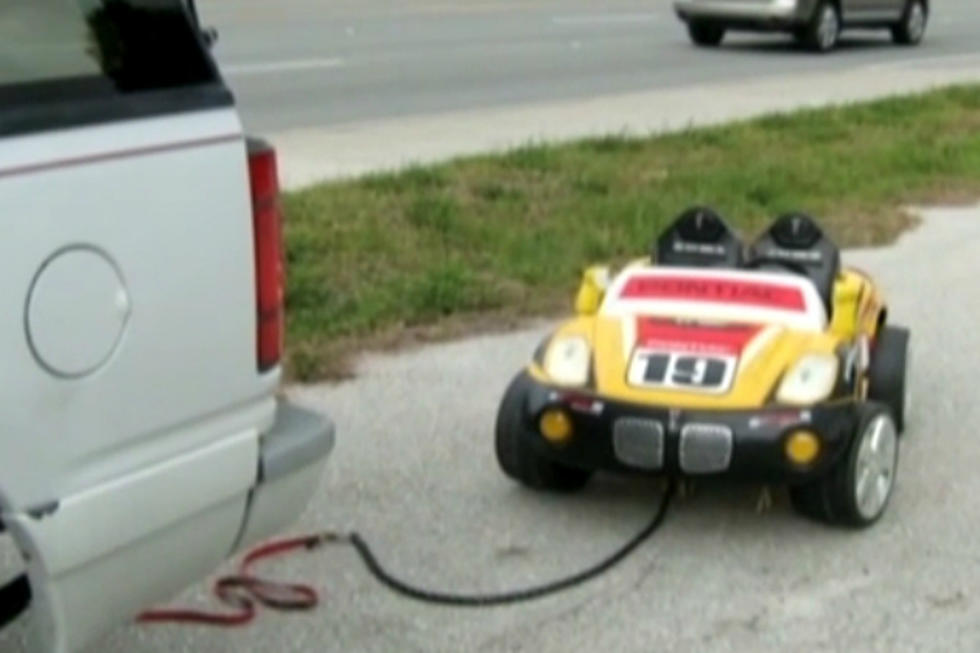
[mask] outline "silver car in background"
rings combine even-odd
[[[930,0],[675,0],[674,7],[679,18],[687,24],[690,37],[698,46],[718,46],[728,30],[771,32],[778,31],[791,33],[798,41],[817,52],[827,52],[836,48],[842,30],[850,28],[873,29],[889,29],[896,44],[917,45],[923,39],[930,12]]]

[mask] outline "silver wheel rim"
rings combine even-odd
[[[916,42],[921,39],[925,29],[926,17],[925,11],[923,5],[919,2],[915,2],[911,7],[908,15],[906,28],[910,40]]]
[[[897,458],[897,434],[893,419],[882,413],[870,421],[861,434],[855,472],[854,493],[857,509],[863,519],[874,520],[884,509],[890,496],[894,481]]]
[[[835,45],[838,35],[839,28],[837,14],[835,9],[829,5],[824,8],[818,28],[818,39],[821,50],[829,50]]]

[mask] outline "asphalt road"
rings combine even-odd
[[[198,0],[204,21],[217,27],[222,35],[215,51],[238,97],[248,129],[263,132],[556,100],[583,98],[729,80],[838,71],[869,64],[929,59],[955,61],[959,56],[980,52],[980,13],[975,0],[942,0],[935,5],[926,43],[915,49],[893,47],[886,33],[854,33],[847,36],[840,51],[828,57],[801,52],[785,36],[735,35],[718,51],[699,50],[690,45],[667,0],[356,0]]]
[[[328,549],[271,564],[263,569],[276,576],[310,580],[325,591],[325,602],[314,614],[286,616],[265,613],[252,628],[227,631],[166,626],[122,628],[92,651],[207,651],[211,652],[308,651],[532,651],[536,653],[579,651],[915,651],[972,652],[980,650],[980,552],[976,537],[980,508],[980,450],[975,439],[980,410],[972,384],[980,341],[974,328],[980,297],[974,256],[980,244],[980,209],[932,211],[927,222],[893,248],[845,252],[845,261],[873,273],[890,297],[893,320],[912,327],[914,407],[902,447],[896,492],[884,519],[868,532],[842,532],[795,517],[781,492],[769,512],[756,513],[757,488],[717,482],[697,485],[694,495],[677,502],[662,531],[623,564],[597,581],[552,598],[519,606],[480,610],[431,607],[396,597],[371,579],[350,550]],[[499,396],[549,325],[366,359],[356,380],[342,385],[292,389],[295,399],[335,417],[340,438],[319,490],[296,530],[357,528],[373,543],[382,559],[406,578],[426,586],[454,590],[495,590],[537,582],[580,568],[618,546],[652,515],[660,486],[643,479],[598,478],[581,493],[563,498],[517,488],[499,472],[492,452],[492,424]],[[204,582],[179,600],[202,601]]]

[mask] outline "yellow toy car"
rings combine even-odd
[[[810,216],[794,213],[780,217],[748,248],[711,208],[697,207],[685,211],[655,243],[655,252],[615,273],[604,267],[589,267],[576,297],[576,316],[560,326],[539,346],[528,366],[513,379],[500,404],[496,425],[496,455],[505,474],[532,488],[569,491],[583,487],[595,470],[688,476],[727,476],[789,486],[793,506],[804,515],[830,523],[861,527],[874,523],[885,512],[894,486],[901,433],[906,421],[909,330],[887,323],[888,308],[878,288],[864,273],[841,265],[839,251]]]

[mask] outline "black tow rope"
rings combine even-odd
[[[341,533],[331,531],[268,543],[252,551],[245,557],[238,574],[217,579],[213,591],[218,600],[236,611],[231,613],[210,612],[193,609],[160,609],[144,612],[139,620],[145,623],[181,622],[221,626],[240,626],[252,622],[258,604],[280,611],[312,610],[320,601],[317,592],[307,584],[286,583],[259,577],[250,571],[250,566],[259,559],[295,550],[313,550],[325,545],[349,545],[353,547],[372,576],[391,590],[403,596],[426,603],[462,607],[489,607],[528,601],[557,593],[586,582],[604,573],[622,561],[657,531],[664,521],[676,489],[676,483],[672,478],[667,484],[652,520],[617,550],[597,563],[575,574],[543,584],[513,591],[489,594],[455,594],[419,588],[396,577],[385,569],[359,532]],[[229,592],[230,587],[239,591]]]
[[[664,492],[652,521],[622,546],[606,558],[578,573],[544,584],[523,589],[494,594],[453,594],[417,588],[393,576],[380,564],[367,543],[356,531],[346,536],[325,535],[324,543],[335,542],[346,542],[353,546],[372,575],[390,589],[399,594],[422,602],[464,607],[486,607],[528,601],[563,591],[592,579],[607,571],[622,561],[640,545],[656,532],[666,517],[671,500],[675,491],[675,482],[671,480]]]

